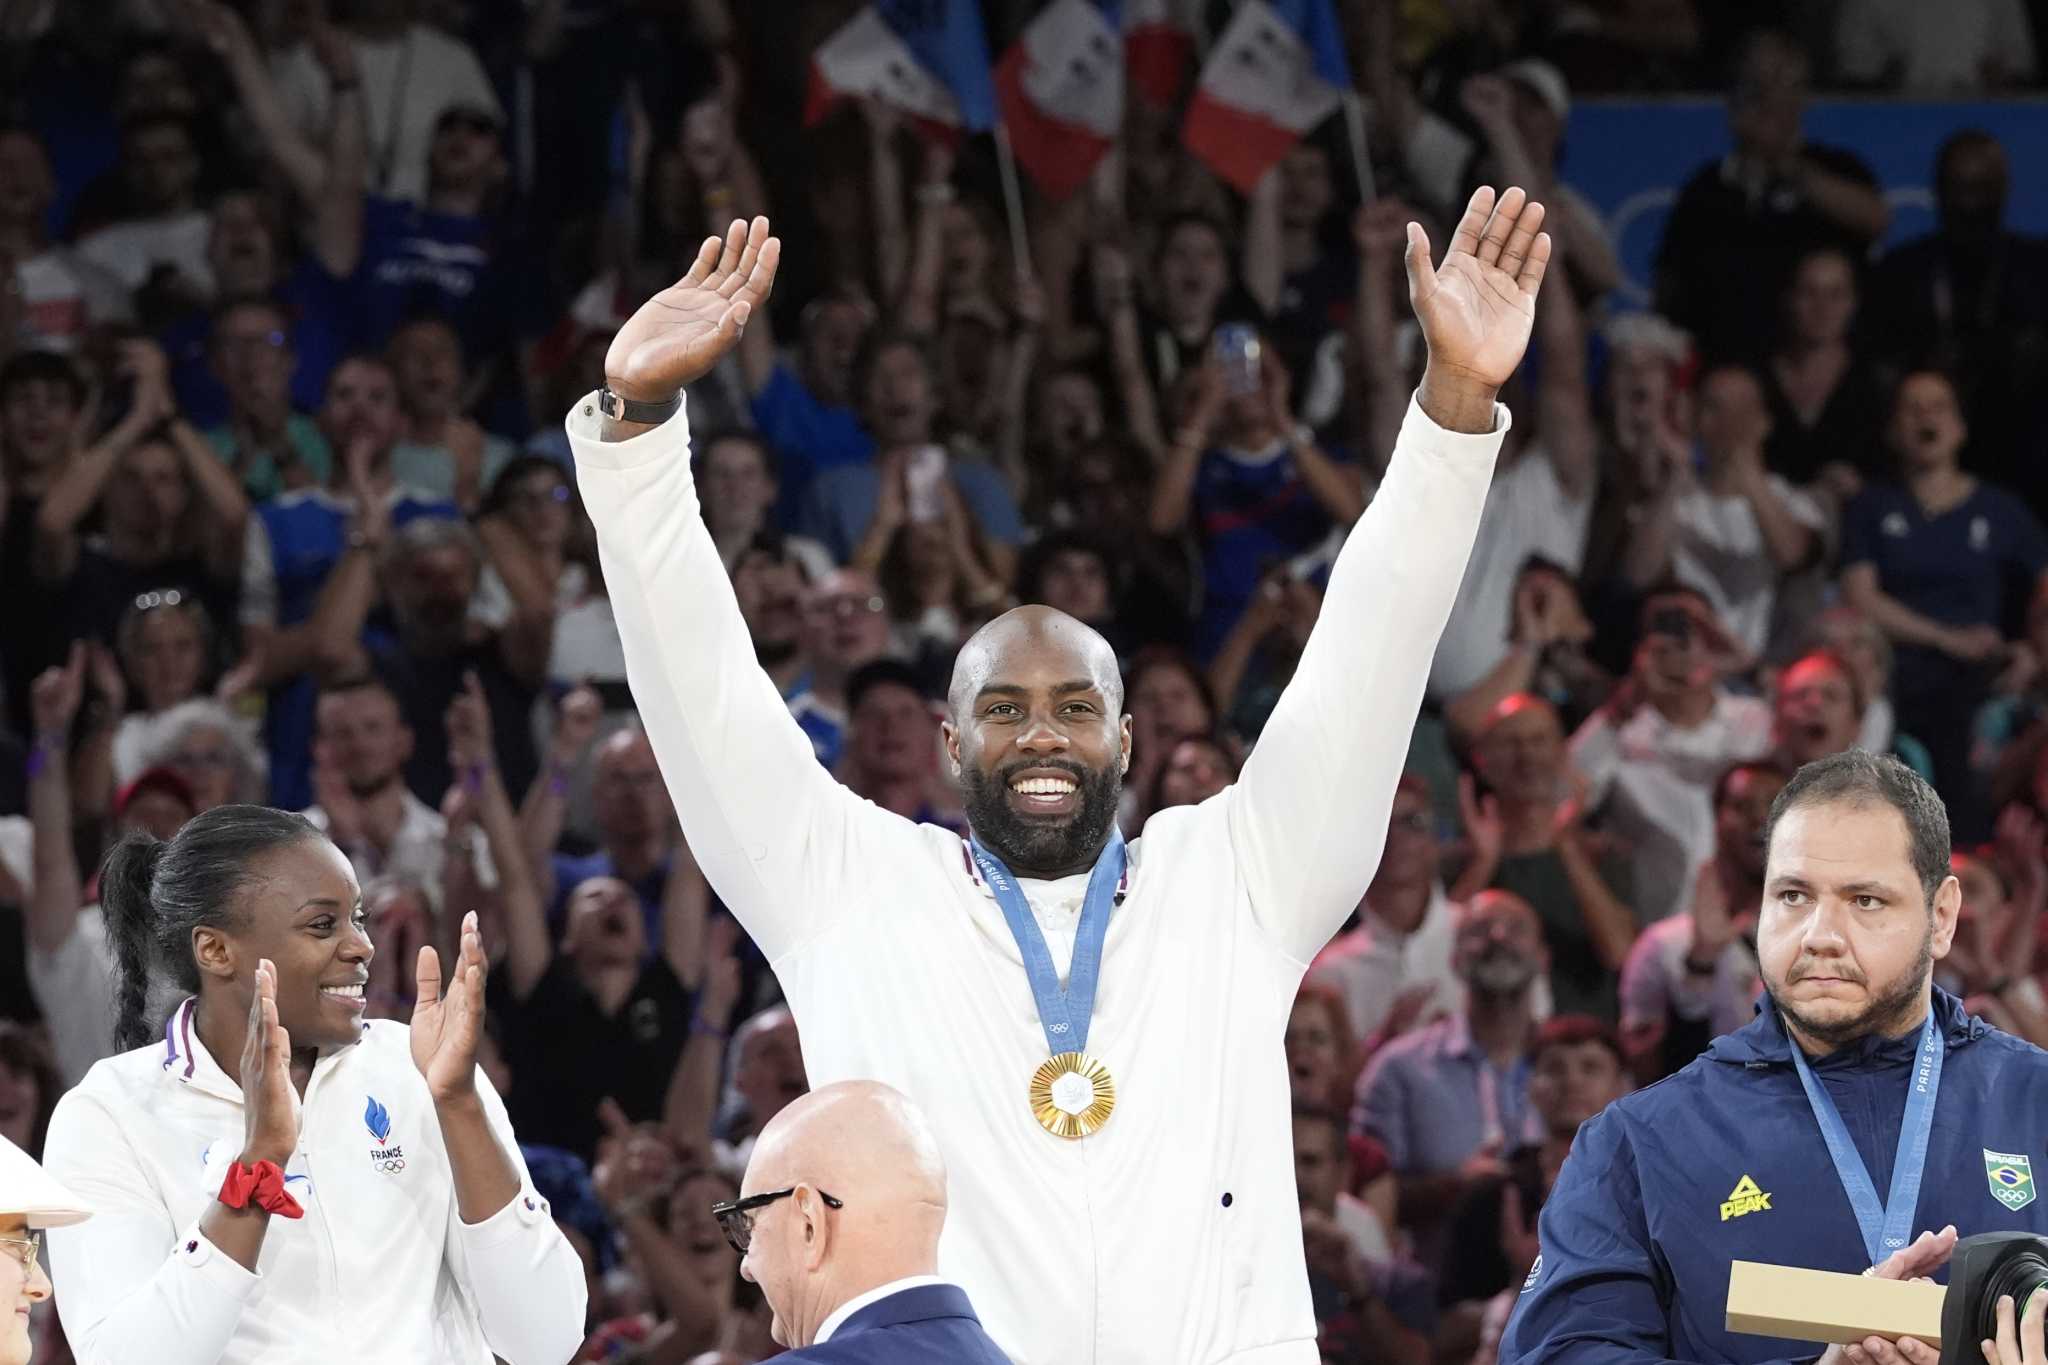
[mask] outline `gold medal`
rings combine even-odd
[[[1038,1067],[1029,1084],[1028,1095],[1035,1118],[1046,1130],[1061,1138],[1076,1139],[1088,1137],[1102,1128],[1115,1109],[1115,1087],[1109,1072],[1101,1062],[1081,1052],[1067,1052],[1055,1056]]]

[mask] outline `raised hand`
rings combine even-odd
[[[710,370],[737,341],[753,310],[765,302],[772,288],[781,249],[765,217],[756,217],[750,226],[735,219],[722,243],[714,237],[705,240],[692,267],[677,283],[651,297],[616,335],[607,354],[605,372],[610,390],[629,400],[661,403]]]
[[[1352,228],[1354,241],[1364,255],[1377,260],[1387,260],[1401,250],[1406,239],[1406,226],[1414,214],[1408,205],[1396,199],[1376,199],[1357,210],[1353,218]]]
[[[477,1049],[482,1034],[485,985],[485,963],[476,913],[472,912],[463,917],[456,967],[444,993],[439,957],[433,946],[420,947],[415,974],[417,996],[410,1023],[411,1053],[437,1105],[464,1098],[474,1093]]]
[[[1528,201],[1522,189],[1510,188],[1497,200],[1490,186],[1475,191],[1439,265],[1432,267],[1428,237],[1418,222],[1408,224],[1406,263],[1411,301],[1427,342],[1431,368],[1496,390],[1519,366],[1531,335],[1536,299],[1551,253],[1551,238],[1539,230],[1544,218],[1543,205]]]
[[[1497,864],[1504,842],[1504,823],[1500,813],[1498,798],[1492,795],[1479,796],[1474,778],[1468,774],[1459,778],[1459,799],[1462,825],[1472,848],[1475,861],[1490,867]]]
[[[556,764],[565,767],[578,762],[594,740],[603,716],[603,703],[598,693],[586,681],[563,695],[558,704],[554,731],[551,746],[551,757]]]
[[[450,745],[449,761],[459,775],[490,768],[494,762],[490,711],[480,681],[473,671],[464,674],[464,689],[453,699],[446,712],[445,723]]]
[[[251,1004],[240,1065],[240,1082],[245,1105],[245,1143],[239,1160],[246,1165],[268,1160],[283,1168],[295,1150],[300,1130],[300,1097],[292,1082],[290,1070],[290,1037],[277,1019],[275,967],[268,958],[257,963]]]
[[[56,739],[68,736],[82,701],[87,658],[87,643],[82,641],[73,641],[66,664],[47,669],[34,680],[31,689],[31,716],[38,738]]]
[[[1689,957],[1699,964],[1717,960],[1736,936],[1734,912],[1718,865],[1711,859],[1701,865],[1696,877],[1690,911],[1692,928]]]

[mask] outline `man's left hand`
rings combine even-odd
[[[1923,1232],[1915,1240],[1863,1273],[1876,1278],[1903,1281],[1924,1281],[1949,1261],[1958,1239],[1957,1229],[1952,1224],[1937,1232]],[[1893,1341],[1874,1336],[1857,1343],[1828,1347],[1816,1365],[1938,1365],[1940,1350],[1910,1338]],[[2017,1356],[1999,1365],[2021,1365]]]

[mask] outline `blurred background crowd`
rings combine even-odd
[[[1437,657],[1379,872],[1350,929],[1314,964],[1287,1031],[1304,1236],[1329,1361],[1484,1364],[1534,1250],[1534,1218],[1580,1121],[1750,1017],[1765,813],[1797,765],[1855,745],[1895,754],[1936,782],[1954,822],[1965,926],[1937,978],[1998,1025],[2048,1044],[2038,927],[2048,891],[2048,465],[2029,417],[2048,381],[2048,247],[2008,223],[2013,168],[2043,155],[1954,111],[2038,94],[2042,0],[1285,0],[1276,10],[1327,15],[1354,93],[1254,177],[1189,148],[1182,115],[1230,5],[1137,0],[1183,55],[1123,100],[1104,153],[1066,186],[1025,179],[1015,240],[993,140],[950,135],[872,91],[832,100],[811,55],[874,6],[835,0],[0,0],[0,1131],[35,1153],[56,1097],[111,1049],[114,937],[97,909],[93,873],[111,839],[242,800],[307,811],[352,858],[372,917],[374,1014],[408,1017],[413,953],[477,910],[492,961],[490,1063],[539,1182],[590,1268],[590,1360],[751,1362],[773,1354],[765,1312],[707,1210],[734,1193],[753,1132],[807,1087],[798,1037],[772,973],[697,871],[635,711],[560,416],[599,383],[612,331],[732,217],[768,213],[786,244],[780,288],[733,357],[689,394],[698,490],[759,655],[823,762],[851,789],[913,820],[963,825],[936,739],[945,678],[965,634],[1016,602],[1048,602],[1099,628],[1122,656],[1135,735],[1123,827],[1229,785],[1315,623],[1329,560],[1374,493],[1422,361],[1400,274],[1404,224],[1444,233],[1474,185],[1519,183],[1548,205],[1556,255],[1475,554]],[[1646,279],[1632,273],[1611,218],[1564,178],[1581,101],[1684,101],[1720,109],[1712,141],[1658,149],[1671,183]],[[1809,97],[1891,100],[1901,129],[1942,115],[1912,233],[1863,156],[1806,136]],[[986,0],[977,16],[998,59],[1046,6]]]

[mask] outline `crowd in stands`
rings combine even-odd
[[[1177,113],[1131,96],[1115,152],[1066,200],[1029,193],[1021,269],[988,139],[941,143],[874,101],[805,121],[807,55],[860,5],[729,0],[0,0],[0,1131],[34,1154],[56,1097],[112,1050],[117,935],[98,910],[94,871],[113,840],[234,801],[305,811],[351,858],[376,940],[371,1014],[408,1018],[413,956],[476,911],[491,964],[489,1064],[538,1180],[590,1270],[590,1360],[753,1362],[773,1354],[767,1314],[708,1210],[735,1193],[754,1133],[807,1087],[800,1040],[772,971],[697,870],[635,706],[560,418],[600,382],[612,332],[732,218],[769,214],[784,242],[783,281],[732,357],[688,394],[698,491],[763,667],[825,764],[853,791],[912,820],[966,828],[937,740],[953,655],[967,634],[1018,602],[1046,602],[1099,629],[1121,656],[1135,737],[1122,828],[1231,784],[1316,622],[1330,559],[1380,481],[1422,360],[1399,259],[1411,219],[1438,241],[1475,184],[1520,184],[1549,206],[1554,260],[1476,549],[1435,662],[1379,871],[1348,930],[1313,964],[1286,1032],[1303,1231],[1327,1360],[1484,1365],[1535,1249],[1535,1216],[1581,1121],[1751,1017],[1767,810],[1799,764],[1855,746],[1895,754],[1937,784],[1954,824],[1965,924],[1937,979],[1996,1024],[2048,1046],[2048,943],[2048,469],[2028,410],[2048,385],[2048,246],[2005,223],[2018,149],[1966,130],[1940,145],[1932,232],[1883,249],[1892,210],[1866,165],[1802,132],[1814,88],[1912,95],[2032,88],[2048,5],[2018,1],[1354,0],[1337,6],[1367,109],[1374,199],[1361,205],[1341,118],[1299,142],[1249,196],[1232,191],[1179,143]],[[1617,307],[1621,266],[1598,213],[1557,172],[1573,95],[1724,91],[1732,152],[1698,166],[1669,212],[1649,311]],[[1221,324],[1253,328],[1259,366],[1246,384],[1211,344]],[[998,49],[1036,6],[983,5]]]

